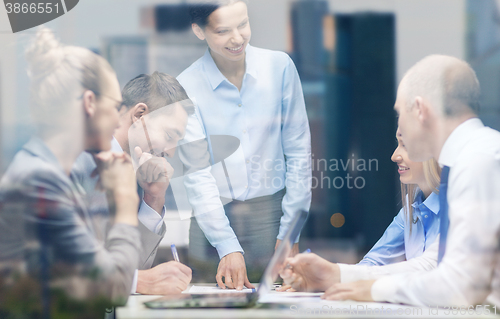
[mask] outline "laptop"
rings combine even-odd
[[[239,293],[203,294],[183,294],[167,295],[157,299],[150,301],[144,303],[146,307],[154,309],[179,308],[242,308],[251,307],[255,305],[261,296],[267,294],[273,289],[275,280],[278,278],[279,272],[283,267],[285,260],[289,255],[293,245],[307,219],[307,212],[301,211],[296,214],[289,227],[280,246],[279,246],[266,268],[261,278],[257,291],[248,293],[243,292]]]

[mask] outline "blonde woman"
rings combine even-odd
[[[351,265],[331,263],[314,254],[300,254],[288,261],[294,270],[286,270],[280,274],[286,283],[292,285],[284,285],[279,291],[290,290],[292,286],[296,289],[310,291],[324,291],[336,283],[373,279],[396,272],[409,271],[413,269],[430,269],[435,267],[437,263],[437,238],[439,234],[439,209],[438,188],[440,181],[440,168],[434,158],[423,163],[410,161],[398,129],[396,135],[398,146],[390,159],[397,164],[400,177],[403,207],[386,230],[381,238],[357,265]]]
[[[9,284],[22,284],[31,279],[35,284],[29,286],[32,293],[40,296],[43,307],[33,305],[36,299],[23,300],[28,311],[34,306],[36,317],[51,317],[56,290],[61,288],[66,296],[86,300],[102,298],[107,302],[124,303],[129,294],[140,251],[140,235],[137,229],[137,209],[139,202],[135,176],[129,155],[104,152],[110,149],[112,136],[119,123],[118,110],[122,104],[122,97],[115,73],[105,60],[87,49],[60,44],[49,29],[40,29],[36,35],[32,45],[27,51],[28,73],[30,77],[31,108],[36,127],[36,133],[15,156],[0,183],[0,281],[11,274]],[[96,239],[95,227],[88,217],[88,211],[82,199],[82,189],[70,172],[77,157],[86,150],[94,154],[97,160],[101,184],[106,192],[113,210],[113,221],[104,246]],[[11,294],[7,301],[17,297]],[[13,294],[16,289],[5,290]],[[43,308],[43,315],[37,311]]]
[[[438,189],[441,169],[435,160],[431,159],[425,162],[414,162],[409,159],[398,129],[396,136],[398,145],[391,158],[398,166],[398,172],[400,176],[402,201],[403,207],[379,240],[360,262],[359,265],[378,266],[406,260],[420,256],[435,240],[439,232],[439,208]]]

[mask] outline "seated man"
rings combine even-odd
[[[156,72],[151,75],[142,74],[128,82],[122,91],[123,101],[120,111],[120,127],[116,129],[112,143],[112,151],[131,155],[135,162],[137,179],[141,190],[142,200],[138,214],[142,248],[140,255],[139,269],[135,274],[131,291],[146,294],[158,294],[179,293],[186,289],[191,279],[191,270],[186,266],[177,262],[163,263],[151,269],[159,245],[166,231],[163,219],[165,212],[165,193],[173,173],[173,168],[164,157],[154,156],[150,153],[164,154],[170,157],[174,155],[177,143],[183,137],[188,116],[195,111],[184,90],[175,78],[163,73]],[[105,193],[95,190],[97,177],[92,176],[96,166],[91,153],[83,153],[77,160],[73,171],[87,192],[87,199],[93,219],[107,218],[109,214]],[[143,141],[145,132],[150,141]],[[151,146],[152,150],[147,149]]]
[[[438,259],[438,266],[426,271],[422,265],[393,275],[350,283],[338,283],[342,276],[337,265],[328,262],[315,255],[300,255],[288,261],[292,268],[281,272],[285,282],[300,290],[325,290],[324,299],[349,299],[371,301],[384,301],[422,306],[470,306],[486,302],[500,306],[499,266],[497,262],[500,238],[500,133],[484,126],[477,116],[480,90],[478,81],[473,70],[464,61],[448,56],[433,55],[425,58],[410,69],[399,85],[395,109],[400,117],[398,121],[403,140],[411,160],[422,161],[432,158],[436,159],[443,168],[440,189],[441,220]]]

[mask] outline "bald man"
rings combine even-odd
[[[451,56],[431,55],[420,61],[407,72],[400,84],[394,108],[398,114],[398,122],[405,146],[412,161],[424,161],[430,158],[436,159],[443,168],[440,190],[440,201],[442,218],[440,228],[441,236],[437,242],[437,266],[421,261],[430,256],[423,256],[412,259],[421,262],[417,267],[401,267],[390,276],[373,275],[370,279],[341,284],[342,270],[338,265],[330,263],[315,255],[299,255],[287,261],[292,267],[282,273],[286,283],[299,290],[326,290],[323,299],[349,299],[365,301],[384,301],[422,306],[450,306],[467,307],[485,303],[500,305],[500,265],[497,261],[500,240],[500,133],[484,126],[477,117],[480,89],[475,73],[467,63]]]

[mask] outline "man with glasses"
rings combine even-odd
[[[138,269],[135,274],[131,292],[146,294],[158,294],[179,293],[186,288],[191,279],[191,269],[177,262],[167,262],[151,268],[160,242],[167,230],[163,221],[165,211],[165,194],[174,170],[164,157],[173,157],[178,141],[183,138],[188,116],[194,113],[194,107],[184,90],[175,78],[163,73],[155,72],[151,75],[141,74],[127,83],[122,91],[123,101],[116,100],[116,106],[119,111],[119,128],[115,131],[111,145],[112,151],[129,153],[134,160],[136,174],[142,197],[138,213],[142,247]],[[110,213],[105,194],[95,190],[97,182],[94,172],[96,167],[92,157],[89,153],[83,153],[77,160],[73,170],[87,193],[87,198],[94,220],[106,220]],[[101,229],[101,233],[105,233],[105,229]]]

